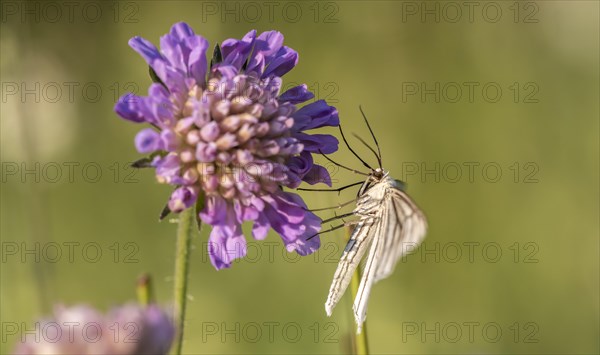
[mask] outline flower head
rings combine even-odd
[[[144,57],[158,81],[150,86],[148,96],[124,95],[114,108],[122,118],[139,123],[148,123],[153,127],[141,129],[134,140],[139,153],[152,153],[151,165],[155,168],[158,181],[177,186],[167,203],[170,211],[179,212],[194,205],[200,196],[204,197],[205,204],[199,215],[203,222],[212,225],[209,243],[209,255],[214,266],[218,269],[230,266],[232,261],[246,254],[246,243],[240,226],[245,220],[254,222],[252,232],[254,239],[264,239],[270,227],[281,235],[288,251],[295,251],[302,255],[310,254],[320,246],[319,237],[310,238],[320,230],[320,219],[306,210],[306,206],[298,195],[283,191],[281,187],[296,188],[303,181],[312,184],[322,182],[330,185],[330,177],[325,168],[314,163],[312,153],[328,154],[337,150],[338,142],[332,135],[306,133],[310,129],[339,125],[337,110],[321,100],[297,107],[315,96],[303,84],[281,93],[282,77],[298,63],[298,53],[283,44],[283,35],[275,30],[258,34],[252,30],[240,40],[228,39],[216,47],[213,59],[209,66],[206,55],[208,42],[183,22],[172,26],[170,33],[162,37],[160,50],[143,38],[133,37],[129,45]]]
[[[101,314],[93,308],[86,306],[76,306],[68,308],[60,306],[55,308],[54,317],[41,320],[33,328],[37,329],[35,334],[23,334],[21,341],[16,348],[15,354],[37,355],[42,354],[75,354],[79,355],[92,354],[122,355],[135,354],[167,354],[170,348],[175,335],[175,328],[169,316],[156,305],[150,305],[144,308],[134,304],[129,304],[113,310],[106,315]]]

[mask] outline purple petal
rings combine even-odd
[[[278,52],[282,46],[284,38],[280,32],[274,31],[268,31],[262,33],[256,38],[252,52],[250,56],[246,72],[249,73],[254,72],[262,76],[266,63],[267,58]]]
[[[172,152],[176,152],[178,149],[179,143],[177,134],[173,131],[169,129],[164,129],[166,130],[161,131],[160,136],[162,146],[168,151]]]
[[[180,187],[175,189],[171,195],[168,205],[170,210],[177,213],[182,211],[192,206],[196,201],[198,192],[196,188],[190,187]]]
[[[231,79],[235,77],[239,72],[239,68],[235,67],[235,66],[224,63],[220,63],[213,66],[212,69],[213,72],[217,72],[222,76],[227,79]]]
[[[200,86],[204,88],[206,80],[207,66],[206,51],[208,47],[208,42],[204,38],[199,36],[194,36],[196,37],[191,37],[186,40],[186,45],[193,49],[189,56],[188,63],[188,69],[189,73],[196,81]]]
[[[181,22],[174,25],[171,29],[170,33],[161,38],[161,50],[173,68],[185,75],[193,77],[198,85],[204,87],[206,71],[206,51],[208,47],[208,42],[201,36],[195,35],[192,29],[186,24]]]
[[[114,109],[117,114],[123,118],[130,121],[138,123],[146,122],[146,119],[142,113],[139,109],[139,103],[144,100],[142,97],[129,93],[122,96],[115,105]]]
[[[298,61],[298,53],[292,49],[288,47],[282,47],[277,53],[270,58],[266,58],[266,64],[267,66],[264,73],[263,73],[262,77],[275,76],[281,77],[295,67]]]
[[[303,84],[292,88],[288,90],[279,96],[278,100],[281,102],[288,102],[294,104],[301,103],[310,100],[314,98],[314,94],[309,91],[306,84]]]
[[[325,134],[315,134],[311,135],[303,133],[297,133],[293,136],[298,139],[304,146],[305,151],[317,153],[320,152],[324,154],[330,154],[338,150],[338,140],[334,136]]]
[[[163,107],[165,108],[169,108],[173,107],[170,104],[169,98],[170,100],[169,92],[162,85],[157,83],[152,83],[154,84],[151,84],[148,90],[148,95],[158,101],[164,104]]]
[[[115,111],[123,118],[136,122],[146,122],[154,124],[160,127],[168,126],[175,123],[175,119],[173,115],[172,104],[166,91],[160,84],[152,84],[149,89],[149,96],[144,97],[131,95],[124,95],[115,106]]]
[[[294,241],[285,245],[288,251],[296,251],[299,255],[304,256],[311,254],[320,248],[320,237],[316,233],[320,232],[321,224],[321,220],[315,215],[309,212],[308,211],[303,224],[306,228],[305,232]]]
[[[302,178],[295,173],[289,171],[287,180],[283,185],[291,189],[295,189],[299,187],[300,186],[302,182]]]
[[[276,208],[272,208],[274,204],[267,199],[268,204],[265,208],[265,216],[274,230],[279,233],[288,251],[295,251],[302,255],[307,255],[317,250],[320,245],[320,240],[315,234],[321,229],[321,220],[314,214],[306,210],[306,206],[300,196],[292,193],[285,192],[281,192],[273,196],[278,203],[285,201],[285,208],[278,204]],[[301,220],[287,218],[291,210],[301,211]],[[309,236],[313,238],[308,240]]]
[[[270,56],[274,54],[279,51],[283,44],[284,36],[280,32],[276,31],[267,31],[262,33],[258,36],[256,40],[254,49],[255,53],[259,52],[266,56]]]
[[[264,215],[265,214],[261,214],[256,218],[258,219],[255,219],[252,231],[253,237],[257,240],[261,240],[265,239],[268,233],[270,226],[267,219]]]
[[[172,93],[179,93],[181,94],[186,93],[185,74],[181,72],[174,67],[165,60],[155,60],[151,65],[157,75]]]
[[[303,176],[303,181],[304,181],[312,185],[319,183],[323,183],[331,187],[332,185],[331,178],[329,173],[326,168],[320,165],[315,164],[307,174]]]
[[[265,66],[266,62],[264,55],[260,53],[253,53],[248,63],[248,65],[246,69],[246,73],[257,73],[259,77],[261,76],[264,71]]]
[[[180,41],[181,41],[188,37],[193,36],[195,34],[193,30],[187,23],[183,22],[180,22],[173,25],[170,30],[170,35],[174,37],[176,39]]]
[[[180,172],[180,165],[181,163],[177,154],[171,153],[164,157],[156,159],[153,163],[156,169],[156,175],[166,183],[172,184],[176,184],[181,181]]]
[[[242,40],[229,39],[224,41],[221,45],[221,50],[223,58],[223,63],[233,66],[239,70],[248,57],[253,46],[256,36],[256,31],[252,30],[245,35]]]
[[[288,241],[284,240],[287,252],[296,251],[299,255],[304,256],[311,254],[320,248],[320,237],[317,233],[321,230],[321,220],[317,216],[310,212],[307,212],[305,219],[302,224],[305,228],[303,233],[292,241]]]
[[[245,221],[252,221],[259,217],[259,213],[253,205],[247,206],[243,205],[240,201],[234,201],[234,208],[236,219],[238,223],[242,223]]]
[[[310,170],[313,165],[313,160],[312,155],[308,152],[302,152],[299,156],[295,156],[290,159],[287,164],[291,171],[301,177],[304,177]]]
[[[161,51],[168,61],[171,66],[181,72],[186,72],[186,65],[184,55],[184,48],[181,47],[178,39],[170,34],[168,34],[161,37],[160,42]]]
[[[227,203],[224,199],[218,196],[209,196],[206,200],[204,209],[198,214],[205,224],[215,225],[224,223],[227,213],[228,208]]]
[[[284,225],[292,225],[301,223],[305,214],[305,209],[298,205],[290,199],[290,193],[284,193],[282,192],[268,196],[264,196],[263,199],[267,204],[265,210],[270,223],[273,227],[273,228],[277,230],[276,225],[280,225],[280,227],[284,227]]]
[[[229,218],[227,219],[231,222],[226,225],[218,225],[214,226],[210,234],[208,248],[209,256],[214,267],[218,270],[230,267],[233,260],[244,257],[247,252],[247,247],[245,238],[242,233],[241,227]]]
[[[162,144],[160,134],[153,129],[149,128],[145,128],[138,133],[135,138],[135,144],[136,148],[139,152],[144,154],[153,152],[162,149]]]
[[[191,48],[179,44],[182,40],[183,36],[189,31],[186,29],[187,25],[182,23],[174,25],[170,33],[161,38],[162,53],[150,42],[143,38],[136,36],[129,41],[129,45],[143,57],[146,61],[154,70],[158,76],[172,92],[185,92],[185,88],[184,81],[186,77],[187,67],[187,62]]]
[[[263,90],[269,93],[273,96],[278,96],[279,92],[281,89],[283,82],[283,80],[279,77],[270,77],[262,80],[267,83],[266,84]],[[286,106],[289,107],[291,106]]]
[[[318,100],[316,102],[306,105],[293,114],[292,116],[295,120],[294,129],[299,131],[322,127],[325,126],[339,126],[339,119],[337,110],[333,107],[328,105],[324,100]]]
[[[164,61],[164,58],[157,48],[153,44],[147,40],[139,36],[135,36],[129,40],[129,45],[145,59],[148,64],[152,66],[155,60]]]

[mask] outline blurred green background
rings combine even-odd
[[[86,303],[104,310],[135,298],[135,280],[143,271],[153,274],[159,303],[167,305],[172,298],[175,224],[156,221],[171,188],[156,183],[152,170],[132,171],[126,164],[138,158],[132,139],[140,127],[117,118],[112,109],[117,97],[131,89],[144,94],[150,82],[144,60],[126,45],[129,38],[138,34],[156,44],[173,23],[184,20],[213,44],[226,38],[241,38],[249,29],[282,31],[286,44],[301,53],[298,66],[283,79],[285,84],[307,83],[317,96],[338,107],[345,129],[366,136],[357,105],[362,104],[380,141],[385,167],[409,184],[409,193],[428,215],[430,229],[424,246],[399,264],[394,275],[373,287],[367,322],[372,353],[433,354],[463,353],[518,354],[599,353],[599,3],[595,1],[481,2],[396,2],[390,1],[286,2],[152,1],[75,3],[70,11],[62,2],[3,2],[1,29],[1,150],[2,172],[1,207],[1,322],[31,322],[51,312],[52,305]],[[216,272],[207,260],[206,243],[209,227],[197,237],[191,263],[190,296],[184,352],[189,354],[308,353],[348,353],[353,324],[348,294],[328,319],[323,306],[342,246],[343,231],[322,236],[323,250],[304,259],[285,252],[278,236],[271,233],[266,242],[250,243],[250,259],[234,263],[233,268]],[[324,207],[351,199],[356,190],[341,193],[302,193],[309,206]],[[344,146],[333,158],[350,166],[361,167]],[[3,334],[0,353],[10,352],[19,337]],[[336,171],[336,185],[358,181],[350,172]],[[374,162],[369,152],[355,143],[362,155]]]

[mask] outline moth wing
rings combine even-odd
[[[361,333],[362,325],[366,319],[368,301],[371,289],[373,285],[376,281],[377,273],[382,254],[384,250],[385,244],[383,240],[382,230],[387,223],[388,215],[384,214],[376,222],[373,229],[374,231],[373,239],[367,259],[364,265],[361,281],[354,301],[353,308],[355,318],[357,325],[357,333]]]
[[[369,245],[374,235],[374,229],[371,227],[375,219],[371,217],[364,217],[359,221],[348,242],[341,257],[334,275],[333,279],[325,306],[326,311],[328,316],[331,316],[332,311],[343,295],[349,284],[355,270],[359,264]]]
[[[378,265],[375,277],[375,282],[386,278],[392,274],[399,259],[417,247],[424,239],[427,229],[427,222],[424,214],[406,193],[401,190],[394,187],[390,187],[384,203],[384,214],[386,217],[386,224],[382,226],[380,238],[384,240],[384,245],[380,261]]]

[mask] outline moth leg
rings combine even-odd
[[[333,217],[326,219],[321,222],[322,224],[326,223],[347,217],[356,215],[356,212],[352,211],[338,216],[339,215],[336,215]]]
[[[347,226],[356,225],[358,222],[358,220],[355,221],[351,221],[347,222],[344,221],[345,223],[335,226],[331,226],[331,228],[327,230],[323,231],[320,231],[320,232],[313,235],[306,239],[309,240],[313,238],[318,235],[334,231],[343,227]]]
[[[316,212],[328,210],[333,209],[340,209],[356,201],[356,199],[354,199],[344,203],[329,207],[314,209],[305,209],[305,211],[312,212]]]
[[[351,184],[335,189],[314,189],[302,188],[298,188],[295,190],[306,191],[314,191],[333,192],[338,192],[338,193],[348,188],[355,186],[361,185],[364,183],[362,182],[358,182],[356,183]]]

